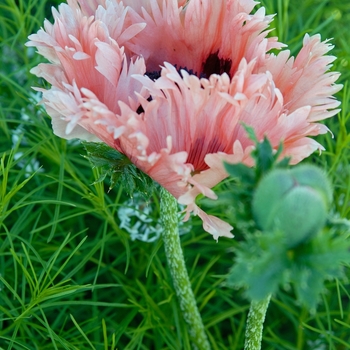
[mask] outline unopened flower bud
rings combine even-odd
[[[285,235],[288,247],[292,247],[311,237],[321,230],[325,223],[328,209],[332,198],[332,191],[328,180],[323,172],[314,166],[307,165],[294,168],[290,170],[284,169],[273,170],[266,177],[262,179],[254,195],[252,208],[254,217],[257,223],[263,231],[282,231]]]
[[[328,179],[323,171],[315,166],[309,165],[302,165],[292,168],[291,172],[293,176],[299,184],[305,186],[309,186],[317,191],[322,196],[327,208],[331,205],[333,197],[332,187]]]

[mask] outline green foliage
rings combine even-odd
[[[247,297],[254,300],[262,300],[272,293],[276,293],[280,286],[289,289],[293,286],[298,301],[315,312],[316,303],[320,301],[321,292],[325,292],[324,283],[326,279],[345,278],[343,264],[350,263],[349,247],[350,249],[349,235],[350,231],[346,233],[325,230],[313,239],[290,249],[286,243],[285,234],[281,231],[270,233],[266,232],[247,236],[247,240],[241,243],[238,248],[235,263],[228,277],[228,285],[245,288]]]
[[[316,236],[313,240],[295,250],[294,255],[290,256],[290,260],[293,262],[290,273],[290,278],[296,289],[297,298],[302,301],[314,311],[316,303],[320,301],[320,292],[326,292],[324,286],[324,279],[345,278],[343,266],[344,263],[350,264],[350,253],[349,255],[350,242],[349,237],[350,231],[346,232],[342,231],[338,232],[333,229],[328,231],[324,231]]]
[[[244,125],[246,131],[250,139],[255,142],[256,148],[252,151],[252,155],[255,161],[256,165],[252,171],[255,173],[255,182],[259,181],[262,176],[274,168],[283,168],[288,166],[290,159],[286,157],[281,160],[279,160],[282,150],[282,144],[274,154],[274,152],[270,143],[268,139],[265,136],[262,142],[257,139],[253,128],[249,126]],[[229,171],[236,166],[234,165],[226,165],[226,169],[231,176],[234,175]],[[245,174],[240,174],[240,177],[245,176]]]
[[[151,196],[155,188],[155,183],[151,178],[141,171],[124,155],[116,150],[111,148],[104,143],[82,142],[86,150],[87,154],[86,158],[88,158],[94,167],[102,168],[102,173],[95,183],[103,182],[108,175],[110,178],[110,182],[109,191],[115,187],[118,183],[123,186],[126,192],[131,196],[136,192],[147,198]]]
[[[332,202],[332,191],[331,186],[324,172],[312,165],[299,165],[290,169],[284,168],[287,164],[286,160],[277,161],[281,150],[275,155],[271,146],[266,138],[261,142],[257,140],[252,130],[248,130],[250,137],[255,143],[254,159],[257,167],[249,168],[243,165],[225,165],[229,173],[235,180],[227,189],[234,204],[244,200],[240,217],[250,218],[249,230],[243,230],[245,238],[235,248],[236,258],[228,277],[228,286],[244,288],[248,298],[252,300],[263,300],[269,295],[277,292],[279,287],[293,285],[299,302],[314,310],[324,288],[325,280],[344,276],[342,264],[350,262],[350,248],[349,231],[337,225],[332,225],[330,229],[326,229],[327,212]],[[227,196],[218,200],[227,203]],[[350,222],[344,221],[349,226]]]
[[[154,349],[190,349],[187,333],[174,293],[160,242],[148,243],[130,240],[129,235],[119,227],[118,210],[129,197],[123,187],[117,185],[108,193],[109,183],[95,181],[101,177],[100,168],[91,169],[90,162],[82,157],[86,152],[82,145],[56,138],[52,133],[49,119],[43,110],[35,105],[39,98],[30,88],[38,85],[37,78],[29,74],[29,70],[39,62],[40,57],[24,45],[28,35],[38,30],[45,17],[51,19],[51,6],[57,6],[60,0],[1,0],[0,5],[0,156],[3,161],[0,172],[1,210],[0,227],[0,347],[4,349]],[[181,237],[191,281],[212,347],[216,350],[243,349],[244,329],[248,306],[243,289],[233,290],[224,286],[227,273],[236,255],[233,251],[249,228],[249,220],[236,224],[245,201],[233,204],[229,199],[222,207],[213,201],[208,213],[231,218],[236,230],[234,240],[222,239],[214,244],[210,235],[203,233],[201,222],[196,218],[191,219],[192,232]],[[345,265],[343,277],[326,283],[321,301],[315,313],[295,302],[295,290],[286,288],[278,291],[272,301],[268,311],[262,348],[268,350],[350,349],[349,325],[350,320],[349,270]],[[333,38],[335,61],[333,69],[342,73],[340,83],[345,83],[350,77],[350,38],[348,28],[350,17],[350,3],[342,0],[308,0],[302,1],[264,0],[261,4],[267,6],[267,13],[277,13],[272,28],[294,53],[300,46],[303,34],[321,32],[323,38]],[[350,131],[350,89],[347,83],[337,96],[342,102],[342,113],[326,121],[335,138],[328,134],[316,138],[327,149],[320,157],[316,154],[309,160],[322,167],[331,179],[334,189],[331,212],[337,216],[337,232],[331,232],[333,244],[342,245],[342,238],[334,239],[346,226],[342,220],[350,217]],[[220,186],[220,193],[233,181],[239,186],[239,181],[231,179]],[[326,256],[321,254],[316,258],[326,265]],[[159,207],[157,198],[154,194],[149,200]],[[299,271],[299,278],[309,278],[305,272]],[[320,252],[334,249],[320,246]]]

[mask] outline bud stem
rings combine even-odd
[[[267,298],[260,301],[252,301],[251,303],[246,326],[245,343],[244,350],[261,350],[261,345],[263,329],[263,325],[265,318],[266,313],[269,303],[271,295],[270,294]]]
[[[194,349],[203,350],[210,350],[210,345],[207,337],[205,333],[203,324],[196,302],[186,268],[178,231],[178,219],[177,215],[178,209],[176,199],[166,190],[162,187],[161,192],[161,217],[164,229],[163,236],[165,251],[174,286],[184,319],[188,325],[189,336]]]

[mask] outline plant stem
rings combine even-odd
[[[171,273],[175,290],[177,295],[184,319],[188,325],[189,336],[194,349],[203,350],[210,350],[209,342],[204,330],[203,324],[196,302],[186,268],[178,231],[178,208],[176,199],[166,190],[162,187],[161,192],[161,216],[164,227],[163,234],[163,238],[168,265]]]
[[[248,315],[247,324],[246,323],[245,343],[244,350],[261,350],[261,345],[263,329],[263,325],[265,318],[266,313],[270,300],[271,294],[267,298],[260,301],[252,301]]]

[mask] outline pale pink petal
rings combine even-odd
[[[90,16],[94,15],[94,14],[99,5],[105,6],[106,0],[67,0],[67,2],[71,8],[82,11],[84,15]]]
[[[335,58],[334,56],[326,56],[324,55],[334,47],[326,41],[321,42],[320,35],[309,36],[305,35],[303,43],[303,47],[295,59],[289,57],[289,51],[281,52],[278,56],[270,55],[261,66],[258,71],[264,71],[268,70],[272,75],[276,85],[283,95],[286,110],[292,112],[303,106],[311,106],[311,112],[308,118],[310,122],[318,121],[332,116],[340,111],[334,108],[339,106],[340,102],[334,99],[333,95],[341,89],[342,85],[333,84],[339,78],[339,73],[333,72],[327,72]]]
[[[116,41],[124,36],[122,41],[135,35],[144,28],[144,24],[133,24],[127,27],[127,9],[121,4],[112,3],[107,1],[106,8],[102,6],[95,8],[98,3],[93,1],[81,1],[79,6],[94,8],[96,18],[87,16],[80,9],[75,1],[76,6],[63,4],[59,5],[59,11],[53,10],[55,21],[53,25],[46,20],[45,25],[45,30],[41,30],[36,34],[29,37],[31,41],[26,44],[30,46],[36,46],[40,54],[49,59],[55,65],[41,64],[33,73],[48,80],[52,85],[62,89],[62,80],[69,84],[75,83],[79,88],[85,88],[91,91],[108,106],[111,111],[119,112],[118,101],[130,103],[134,106],[137,100],[135,93],[141,93],[142,85],[132,79],[131,74],[145,74],[145,66],[142,59],[137,59],[133,62],[127,63],[124,51]]]
[[[214,216],[207,214],[196,205],[192,204],[186,208],[187,214],[184,220],[187,220],[190,213],[197,215],[202,219],[203,223],[203,229],[212,235],[215,240],[217,241],[219,237],[233,238],[234,236],[230,231],[234,228],[224,221]]]
[[[166,62],[170,62],[178,67],[190,69],[197,75],[205,73],[208,78],[210,74],[227,72],[234,73],[243,57],[250,61],[256,58],[263,59],[266,55],[266,50],[283,47],[275,38],[266,38],[268,32],[267,28],[272,19],[272,16],[265,16],[264,9],[260,9],[253,15],[248,15],[256,3],[251,0],[238,0],[234,1],[220,0],[213,1],[191,0],[183,8],[175,1],[160,1],[152,0],[139,2],[129,1],[123,3],[132,5],[131,15],[134,22],[146,22],[146,27],[133,41],[126,45],[133,53],[144,56],[149,72],[158,71],[160,66]],[[235,40],[232,40],[232,32],[235,36]]]
[[[302,138],[300,138],[293,141],[288,144],[288,148],[287,148],[282,152],[282,156],[292,156],[291,163],[292,164],[296,164],[298,163],[313,153],[317,150],[320,152],[325,150],[325,148],[320,144],[316,141],[310,138],[306,137]]]

